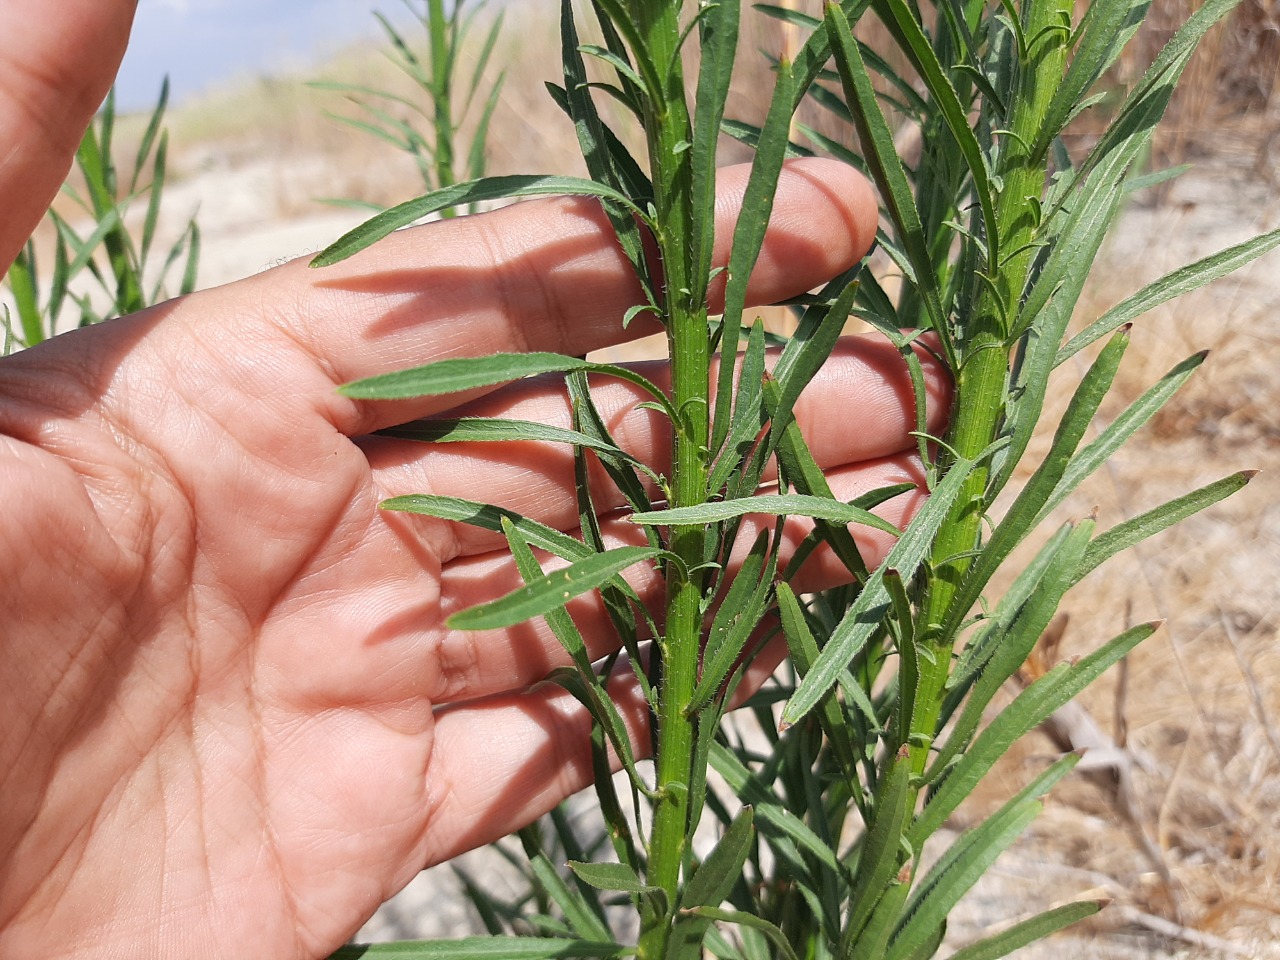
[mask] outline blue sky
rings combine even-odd
[[[379,29],[370,12],[376,8],[402,21],[405,10],[402,0],[140,0],[131,43],[118,79],[117,94],[121,108],[128,110],[144,109],[154,102],[164,75],[169,74],[176,101],[236,74],[273,73],[309,62],[360,37],[378,35]]]

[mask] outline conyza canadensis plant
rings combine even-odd
[[[1139,624],[1044,674],[984,723],[997,692],[1024,662],[1070,589],[1115,554],[1243,488],[1251,475],[1240,471],[1107,529],[1088,517],[1039,534],[1040,548],[993,597],[993,577],[1061,502],[1179,391],[1204,357],[1188,357],[1086,440],[1130,341],[1130,326],[1152,307],[1228,273],[1280,243],[1278,231],[1209,256],[1133,293],[1069,338],[1067,327],[1099,249],[1141,170],[1151,136],[1197,44],[1236,0],[1205,0],[1124,97],[1104,104],[1094,92],[1144,19],[1146,0],[942,1],[926,8],[905,0],[831,1],[820,18],[771,8],[808,35],[792,60],[778,62],[768,114],[759,128],[725,117],[742,15],[736,0],[592,0],[586,13],[599,44],[584,43],[572,3],[562,6],[563,80],[551,92],[575,126],[590,177],[504,176],[451,184],[379,215],[320,254],[318,268],[353,254],[400,227],[456,206],[559,192],[598,199],[645,297],[619,323],[650,313],[666,328],[672,386],[663,390],[630,368],[570,356],[505,354],[452,359],[347,385],[348,396],[376,400],[468,390],[535,375],[560,375],[574,411],[574,430],[471,418],[430,422],[406,432],[429,441],[569,443],[578,469],[582,528],[568,535],[501,506],[406,493],[384,506],[504,532],[526,587],[452,617],[454,628],[496,628],[544,617],[572,664],[552,674],[592,715],[600,825],[585,833],[562,815],[521,834],[533,896],[515,907],[472,889],[491,935],[458,941],[344,948],[338,956],[455,957],[828,958],[918,960],[941,950],[948,913],[1035,816],[1045,795],[1079,759],[1067,754],[922,866],[923,848],[1008,749],[1155,631]],[[812,97],[852,123],[856,153],[827,138],[819,145],[868,172],[884,203],[880,245],[903,279],[894,293],[868,272],[840,277],[796,305],[799,321],[765,377],[766,335],[744,315],[746,280],[759,253],[783,158],[808,148],[789,142],[797,108]],[[881,524],[869,509],[901,487],[845,503],[835,500],[791,412],[852,315],[896,344],[914,381],[930,497],[875,570],[864,567],[847,525]],[[809,548],[827,547],[846,564],[851,585],[811,596],[796,591],[776,549],[782,523],[759,534],[729,578],[728,553],[748,513],[813,517]],[[670,472],[662,473],[619,449],[593,403],[589,381],[618,377],[636,386],[671,427]],[[753,167],[731,246],[722,315],[708,316],[717,140],[727,130],[755,147]],[[765,734],[751,744],[722,722],[759,638],[781,632],[790,662],[748,701]],[[1058,907],[951,954],[963,960],[1003,956],[1100,909],[1086,900]],[[605,682],[614,669],[634,669],[653,717],[653,768],[640,764]],[[648,540],[607,550],[584,478],[595,457]],[[943,436],[927,435],[920,344],[944,360],[955,379],[954,415]],[[1026,463],[1057,368],[1083,352],[1091,358],[1039,462]],[[596,663],[565,602],[598,590],[624,655]],[[640,563],[660,565],[667,591],[660,616],[640,605],[621,572]],[[633,156],[598,108],[609,95],[642,122],[647,156]],[[1083,111],[1104,109],[1110,120],[1088,150],[1074,155],[1059,136]],[[896,50],[873,52],[854,35],[863,17],[877,18]],[[894,152],[894,132],[915,124],[924,147],[912,166]],[[769,462],[777,463],[778,490],[764,498],[753,496]],[[717,841],[695,857],[694,834],[711,822]]]

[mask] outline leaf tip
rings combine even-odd
[[[1163,618],[1159,618],[1148,621],[1145,625],[1148,628],[1153,631],[1160,629],[1167,621]]]
[[[1239,472],[1239,475],[1247,485],[1254,477],[1258,475],[1261,471],[1257,469],[1248,469]]]

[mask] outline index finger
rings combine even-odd
[[[331,385],[446,358],[506,352],[546,351],[579,355],[654,331],[639,319],[624,331],[622,315],[641,300],[640,287],[598,203],[581,197],[525,202],[485,214],[455,219],[397,233],[338,266],[312,271],[299,261],[237,286],[238,295],[260,296],[258,309],[304,349]],[[855,170],[833,161],[809,160],[788,163],[780,180],[773,214],[747,296],[752,304],[772,302],[806,291],[853,265],[866,253],[874,236],[877,209],[869,185]],[[324,413],[344,434],[357,435],[452,407],[457,396],[373,405],[340,397],[324,390]],[[749,170],[746,166],[721,170],[717,211],[716,263],[724,265]]]

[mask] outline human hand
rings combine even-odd
[[[577,519],[569,454],[534,446],[441,448],[371,435],[381,427],[454,410],[568,422],[561,394],[544,381],[521,382],[481,396],[368,405],[336,394],[337,383],[449,356],[513,349],[584,353],[622,340],[620,318],[639,292],[598,208],[587,200],[546,200],[401,233],[343,265],[317,272],[300,262],[44,344],[0,363],[0,609],[5,610],[0,652],[0,956],[324,957],[421,868],[520,827],[589,781],[587,716],[541,678],[565,657],[541,625],[472,636],[445,629],[443,618],[518,583],[498,538],[446,522],[379,512],[384,497],[413,492],[477,496],[570,530]],[[913,477],[911,391],[897,354],[881,341],[848,341],[801,401],[796,414],[840,497]],[[788,168],[751,296],[757,304],[799,293],[848,266],[868,247],[876,216],[867,186],[844,166],[818,162]],[[605,385],[598,399],[622,446],[657,463],[667,448],[660,421],[620,385]],[[570,606],[600,656],[609,651],[600,609],[586,596]],[[746,173],[725,171],[720,236],[727,236]],[[807,587],[833,582],[843,569],[820,553],[804,569]],[[647,714],[634,691],[617,690],[640,743]],[[945,416],[946,374],[930,366],[934,426]],[[898,497],[884,511],[896,523],[913,513],[919,498]],[[885,537],[857,532],[870,563],[885,552]],[[656,600],[658,581],[635,571],[637,591]]]

